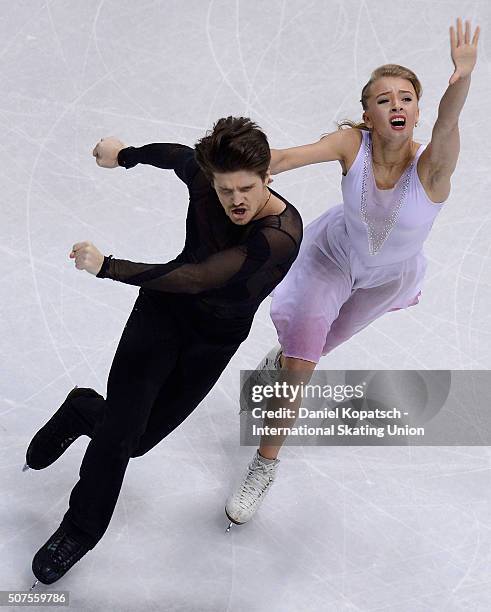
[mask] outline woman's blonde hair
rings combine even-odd
[[[414,72],[403,66],[395,64],[386,64],[379,67],[373,71],[368,82],[363,87],[360,101],[365,112],[367,109],[367,103],[370,92],[371,85],[377,80],[384,77],[398,77],[406,79],[412,83],[418,100],[419,101],[422,95],[422,87],[418,78]],[[346,119],[337,123],[339,129],[343,129],[344,127],[355,128],[370,131],[364,122],[354,122],[348,119]]]

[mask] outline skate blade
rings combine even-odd
[[[37,578],[36,580],[30,588],[31,591],[35,588],[39,581]]]
[[[22,468],[22,472],[24,472],[30,469],[30,467],[26,462]]]
[[[231,529],[233,525],[237,525],[238,526],[243,524],[245,523],[240,523],[232,519],[229,515],[226,509],[225,508],[225,513],[228,520],[229,520],[229,524],[227,528],[226,529],[226,533],[230,533]]]

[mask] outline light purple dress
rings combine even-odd
[[[421,146],[393,189],[381,190],[376,187],[372,168],[370,131],[362,130],[362,141],[356,159],[342,180],[343,204],[334,206],[306,227],[299,255],[284,279],[275,289],[271,306],[271,314],[284,355],[315,362],[386,312],[408,307],[418,303],[427,263],[422,248],[437,215],[444,203],[435,204],[428,198],[417,174],[417,162],[425,147]]]

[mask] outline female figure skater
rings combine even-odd
[[[417,304],[426,267],[422,248],[434,221],[450,193],[450,178],[455,169],[459,153],[459,133],[458,120],[469,90],[472,71],[476,62],[479,26],[471,39],[471,25],[458,19],[456,30],[450,26],[451,57],[455,68],[440,104],[430,143],[425,148],[413,140],[413,130],[419,118],[418,102],[422,92],[421,84],[412,70],[391,63],[376,69],[362,90],[363,123],[344,121],[339,127],[349,127],[323,137],[316,143],[272,152],[271,173],[275,174],[310,164],[337,160],[341,163],[343,203],[330,209],[307,227],[298,258],[283,282],[275,289],[271,307],[271,315],[278,333],[280,350],[273,349],[258,366],[252,383],[261,381],[261,369],[286,369],[307,383],[319,359],[385,313]],[[273,442],[264,437],[244,479],[226,503],[225,510],[230,521],[239,525],[250,520],[273,482],[279,461],[277,456],[284,438],[279,437]],[[256,462],[259,456],[269,462],[267,474]],[[271,427],[284,424],[269,418],[265,423]]]
[[[93,389],[73,389],[58,411],[34,437],[27,450],[25,465],[39,470],[53,463],[76,438],[84,434],[91,438],[80,468],[80,479],[71,492],[68,509],[60,526],[34,556],[32,568],[37,580],[50,585],[62,576],[101,539],[108,526],[115,507],[129,459],[146,453],[183,422],[209,392],[251,328],[254,314],[262,301],[285,275],[297,255],[302,236],[302,222],[297,210],[277,193],[268,189],[270,152],[266,136],[250,119],[229,117],[217,121],[212,132],[198,142],[195,149],[179,144],[151,144],[140,148],[128,147],[115,138],[102,139],[93,151],[99,166],[110,168],[121,166],[129,168],[142,163],[173,170],[188,187],[190,197],[186,226],[186,240],[183,252],[171,262],[160,264],[137,263],[105,256],[90,242],[76,243],[70,254],[79,270],[84,270],[100,278],[108,278],[141,287],[136,303],[123,332],[109,374],[106,400]]]

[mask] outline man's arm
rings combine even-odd
[[[199,170],[194,154],[194,149],[186,145],[169,143],[153,143],[137,148],[131,146],[120,150],[118,154],[117,159],[119,165],[128,169],[133,167],[138,164],[146,164],[163,169],[172,169],[180,179],[189,186]]]
[[[180,179],[189,187],[199,170],[194,154],[194,149],[188,146],[176,143],[158,143],[150,144],[140,147],[128,147],[121,141],[113,137],[103,138],[95,147],[92,153],[100,167],[113,168],[119,166],[129,169],[139,164],[148,164],[160,168],[173,170]]]
[[[193,264],[174,261],[162,264],[154,264],[140,263],[106,257],[97,277],[108,278],[147,289],[175,293],[197,294],[208,290],[242,283],[247,286],[249,297],[261,294],[265,283],[270,280],[268,276],[259,274],[289,260],[298,248],[294,239],[288,234],[275,228],[265,228],[255,233],[245,244],[218,252],[199,263]],[[248,282],[256,275],[257,282]]]

